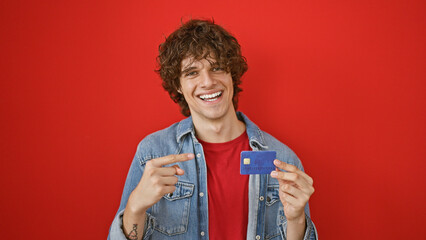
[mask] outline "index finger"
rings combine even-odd
[[[194,154],[190,153],[183,153],[185,154],[170,155],[155,159],[151,160],[152,161],[154,166],[159,167],[173,163],[186,161],[194,158],[195,157]]]

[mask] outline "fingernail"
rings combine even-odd
[[[195,157],[195,155],[191,153],[189,155],[188,153],[188,158],[191,159]]]
[[[274,162],[274,164],[278,165],[280,162],[279,160],[275,159]]]
[[[272,171],[271,174],[272,177],[276,177],[277,176],[277,172],[276,171]]]

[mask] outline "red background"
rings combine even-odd
[[[243,79],[240,109],[260,126],[290,146],[301,158],[308,174],[314,178],[316,191],[310,200],[312,217],[322,239],[414,239],[425,235],[425,151],[426,9],[425,1],[406,0],[300,1],[135,1],[30,1],[10,0],[0,2],[0,81],[1,99],[0,152],[1,210],[0,230],[3,239],[105,239],[118,206],[127,171],[138,143],[144,136],[183,118],[178,109],[161,87],[161,81],[154,71],[158,44],[180,24],[181,18],[212,17],[238,38],[249,64],[249,70]]]

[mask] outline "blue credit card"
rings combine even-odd
[[[273,162],[276,158],[276,151],[241,151],[240,170],[240,174],[270,174],[276,168]]]

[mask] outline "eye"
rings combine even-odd
[[[193,76],[197,74],[197,72],[196,71],[192,71],[187,73],[186,72],[185,77]]]
[[[224,69],[220,67],[213,67],[211,70],[214,72],[223,71]]]

